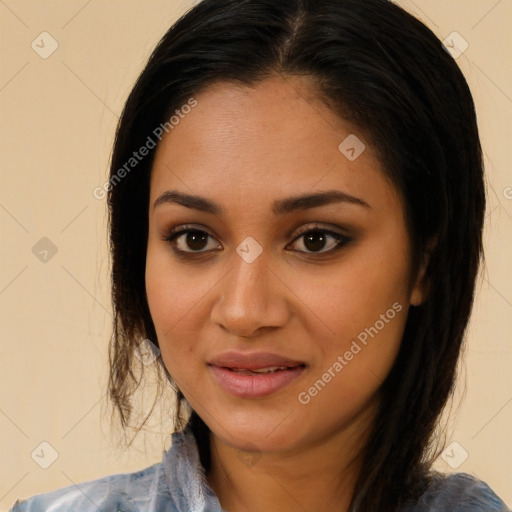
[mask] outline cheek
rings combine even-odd
[[[203,280],[202,283],[193,279],[192,273],[184,271],[178,265],[167,247],[155,241],[150,241],[147,250],[145,279],[146,291],[150,312],[157,331],[164,332],[172,337],[173,332],[179,329],[187,315],[191,313],[195,305],[207,291],[208,283]]]
[[[405,317],[396,310],[406,311],[409,305],[408,296],[408,269],[406,255],[399,250],[386,250],[382,248],[374,251],[363,250],[355,252],[325,279],[318,282],[315,278],[296,280],[294,284],[294,290],[299,297],[305,297],[304,301],[310,308],[316,318],[321,320],[325,349],[332,345],[337,349],[341,349],[366,329],[370,329],[377,323],[379,337],[400,343]],[[384,259],[381,254],[389,254]]]
[[[372,401],[390,371],[399,350],[407,315],[407,309],[397,301],[392,304],[382,301],[382,308],[367,307],[364,311],[358,310],[358,322],[353,322],[350,330],[339,320],[336,340],[328,339],[321,340],[323,352],[319,363],[311,368],[311,373],[298,391],[296,399],[303,413],[307,413],[304,421],[328,430],[333,425],[342,425],[350,423],[353,418],[359,417]]]
[[[310,378],[302,390],[308,396],[303,396],[305,401],[311,399],[310,406],[319,410],[328,409],[329,402],[343,404],[342,409],[352,413],[364,404],[378,389],[390,371],[399,350],[406,322],[408,307],[408,274],[407,255],[402,247],[385,249],[383,242],[375,251],[361,251],[351,259],[344,262],[343,271],[322,283],[323,286],[309,287],[309,299],[314,306],[315,311],[329,330],[323,329],[326,334],[315,339],[319,350]],[[339,409],[328,414],[340,414]]]
[[[204,299],[215,284],[215,280],[209,280],[207,274],[199,275],[181,270],[166,247],[160,247],[158,243],[149,241],[147,254],[145,278],[147,299],[150,312],[156,331],[163,360],[169,372],[176,378],[184,372],[192,372],[194,364],[197,364],[196,345],[197,333],[200,329],[199,321],[194,320],[199,313]]]
[[[177,304],[177,298],[173,292],[175,288],[175,283],[170,281],[169,277],[168,264],[162,256],[160,251],[152,246],[151,242],[147,249],[145,280],[146,292],[149,308],[157,333],[161,332],[165,329],[170,329],[175,318],[174,312]]]

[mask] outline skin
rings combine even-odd
[[[397,355],[410,304],[420,305],[424,292],[422,269],[413,276],[403,205],[398,193],[385,176],[375,151],[357,128],[337,117],[318,99],[313,83],[306,78],[275,76],[249,88],[224,82],[212,85],[196,96],[198,105],[167,134],[157,148],[151,178],[146,274],[147,296],[164,363],[190,403],[211,430],[212,468],[206,477],[226,511],[347,510],[360,461],[359,455],[374,417],[379,388]],[[215,384],[206,361],[226,350],[259,350],[277,353],[307,363],[302,375],[286,387],[266,397],[251,399],[234,397]],[[396,303],[403,307],[329,382],[307,404],[299,403],[298,394],[308,390],[349,348],[358,335],[372,325]],[[288,196],[337,189],[365,201],[369,206],[340,202],[277,216],[271,211],[271,202]],[[221,217],[171,202],[153,206],[162,193],[171,189],[207,197],[226,210]],[[211,235],[202,245],[187,244],[186,234],[179,237],[181,250],[199,253],[191,260],[177,258],[171,243],[164,240],[170,228],[189,224]],[[314,227],[331,230],[351,238],[339,251],[328,253],[338,242],[328,235],[324,244],[309,244],[297,231]],[[356,134],[367,147],[355,161],[348,160],[337,147],[349,134]],[[262,247],[262,253],[249,264],[235,250],[250,235]]]

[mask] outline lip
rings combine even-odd
[[[270,367],[279,367],[283,366],[294,367],[304,365],[303,361],[294,360],[284,356],[268,352],[260,352],[246,353],[231,351],[217,355],[207,363],[213,366],[237,369],[243,369],[252,370]]]
[[[245,353],[233,352],[226,352],[213,358],[208,364],[214,380],[221,388],[232,395],[242,398],[256,398],[268,396],[287,386],[301,375],[304,371],[306,366],[304,362],[288,358],[288,357],[266,352]],[[249,375],[235,372],[238,370],[257,370],[270,367],[285,367],[287,368],[270,373],[257,375]]]

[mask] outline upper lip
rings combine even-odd
[[[287,357],[272,353],[266,352],[240,353],[242,352],[229,351],[218,355],[211,359],[208,364],[213,366],[237,369],[245,369],[250,370],[274,367],[292,367],[303,366],[305,363],[301,361],[291,359]]]

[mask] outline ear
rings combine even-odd
[[[410,301],[411,305],[418,306],[422,304],[428,295],[429,281],[426,277],[426,270],[430,261],[431,254],[436,245],[439,237],[435,236],[428,242],[424,252],[423,252],[420,265],[417,274],[415,283],[411,290]]]

